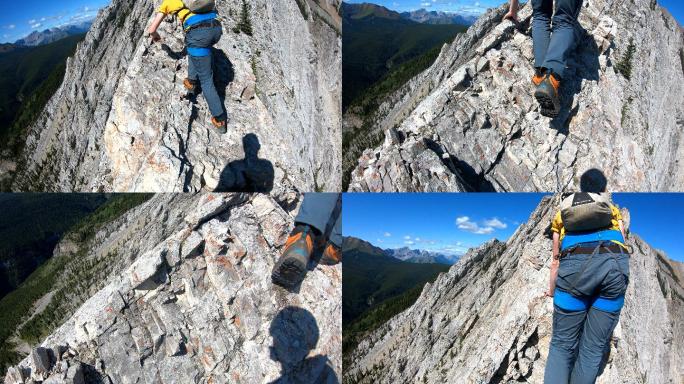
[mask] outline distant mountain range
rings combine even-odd
[[[424,9],[414,10],[416,11],[402,12],[400,15],[402,19],[406,19],[425,24],[445,24],[472,25],[477,20],[478,16],[468,15],[461,15],[453,12],[433,11],[428,11]]]
[[[70,36],[82,34],[86,33],[91,26],[93,21],[89,20],[81,23],[47,29],[40,31],[35,31],[29,35],[22,39],[18,40],[13,44],[16,46],[36,46],[48,44]],[[4,48],[0,48],[1,51]]]
[[[406,247],[395,249],[385,249],[384,252],[389,256],[404,261],[412,263],[433,263],[449,265],[453,265],[459,260],[459,256],[453,255],[449,255],[423,250],[414,250]]]

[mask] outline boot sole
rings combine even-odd
[[[277,284],[290,289],[303,280],[307,267],[296,260],[288,259],[283,261],[280,265],[276,265],[272,273],[272,281]]]
[[[560,109],[560,105],[556,106],[552,98],[545,93],[541,92],[535,92],[535,97],[540,105],[541,109],[541,114],[545,116],[554,118],[558,116]]]

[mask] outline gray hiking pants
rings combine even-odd
[[[553,331],[545,372],[544,384],[583,384],[594,383],[598,374],[604,353],[609,347],[609,342],[613,331],[618,321],[629,279],[629,257],[625,252],[619,253],[602,253],[569,255],[561,259],[554,298]],[[598,243],[590,243],[583,246],[591,246]]]
[[[555,0],[555,11],[554,7],[554,0],[532,0],[533,13],[532,28],[533,48],[536,68],[546,68],[563,77],[568,57],[581,37],[581,28],[577,20],[582,4],[582,0]]]
[[[337,193],[306,193],[295,222],[309,225],[318,231],[322,234],[329,233],[329,241],[338,247],[342,247],[341,218],[341,194]]]
[[[213,76],[212,59],[211,47],[219,41],[222,35],[222,28],[218,26],[209,28],[198,28],[190,30],[185,36],[185,42],[187,47],[189,64],[188,69],[188,78],[193,81],[199,80],[203,94],[207,102],[210,111],[213,117],[222,117],[224,114],[224,107],[215,87]]]

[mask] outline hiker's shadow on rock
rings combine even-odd
[[[214,83],[218,94],[222,104],[225,105],[225,100],[228,87],[235,77],[234,68],[232,63],[227,56],[222,50],[212,47],[213,62],[212,60],[213,67]]]
[[[569,133],[569,127],[572,120],[577,114],[579,110],[579,106],[573,107],[575,96],[581,92],[583,80],[595,81],[598,82],[600,78],[600,67],[599,60],[600,52],[593,35],[580,27],[578,43],[575,49],[569,56],[568,67],[562,80],[560,93],[561,101],[561,108],[558,116],[551,121],[551,127],[557,130],[561,133],[567,136]]]
[[[270,358],[281,365],[281,376],[268,384],[291,384],[311,382],[329,384],[339,384],[339,380],[328,357],[324,355],[308,357],[311,350],[315,349],[319,339],[319,329],[315,318],[307,309],[291,306],[281,309],[272,321],[270,328],[270,334],[273,340],[270,348]]]
[[[259,192],[268,193],[273,189],[274,177],[274,169],[272,163],[268,160],[259,158],[258,154],[261,147],[258,137],[252,133],[243,136],[243,145],[245,157],[242,159],[233,161],[226,165],[221,173],[219,182],[214,192]]]

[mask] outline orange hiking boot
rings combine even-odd
[[[545,73],[539,69],[538,70],[536,67],[534,76],[532,78],[532,82],[535,86],[539,86],[541,84],[545,77]]]
[[[285,248],[281,256],[274,266],[272,273],[272,281],[277,284],[287,288],[291,288],[295,286],[304,279],[307,269],[307,265],[313,251],[314,235],[310,227],[306,225],[297,225],[285,244]]]
[[[559,95],[560,81],[556,75],[551,73],[546,75],[542,81],[537,87],[534,95],[540,105],[542,115],[553,118],[557,117],[560,111],[560,99]]]
[[[342,253],[339,247],[332,243],[328,243],[325,249],[321,258],[320,263],[324,265],[334,265],[339,263],[342,259]]]
[[[199,87],[198,80],[190,80],[189,78],[185,78],[183,82],[184,87],[188,90],[189,93],[196,94],[198,90]]]
[[[227,119],[224,117],[212,117],[211,119],[211,123],[218,129],[221,134],[225,134],[227,131]]]

